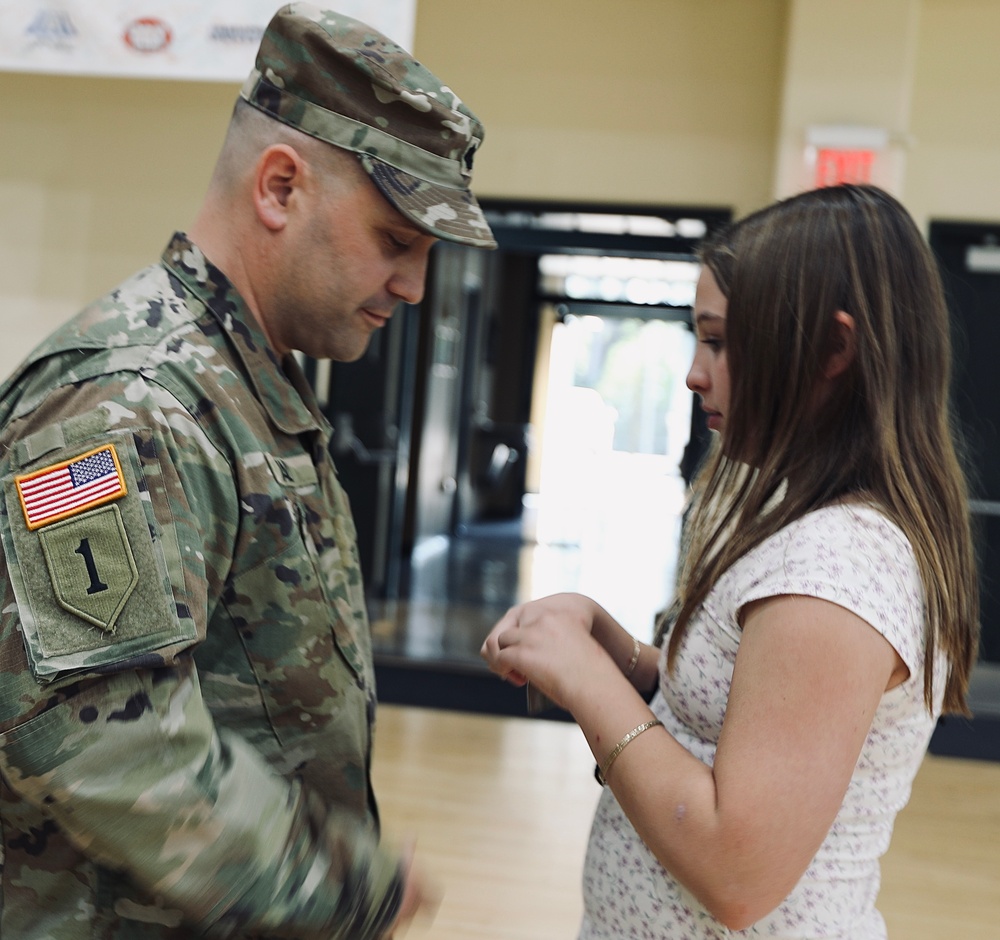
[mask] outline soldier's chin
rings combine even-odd
[[[337,362],[350,363],[360,360],[365,354],[370,343],[370,335],[351,344],[340,342],[331,345],[316,343],[303,343],[298,351],[313,359],[326,359]]]

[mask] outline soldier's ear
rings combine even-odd
[[[304,167],[302,158],[293,147],[283,144],[275,144],[265,149],[257,161],[253,181],[253,198],[256,215],[264,226],[273,231],[280,231],[287,225],[289,210],[293,194],[302,177]]]

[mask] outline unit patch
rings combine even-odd
[[[106,631],[113,632],[119,614],[138,583],[139,577],[134,557],[118,506],[112,505],[95,511],[84,517],[67,519],[44,529],[39,536],[57,602],[65,609]]]
[[[79,514],[125,495],[127,491],[117,453],[113,444],[109,443],[72,459],[15,478],[17,488],[28,529],[32,530]]]

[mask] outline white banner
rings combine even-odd
[[[265,26],[282,3],[278,0],[61,0],[0,0],[0,70],[120,77],[161,78],[242,82],[252,67],[255,53]],[[375,27],[404,48],[412,49],[416,0],[329,0],[330,7]]]

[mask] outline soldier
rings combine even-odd
[[[2,927],[19,940],[218,937],[383,938],[409,919],[425,898],[419,878],[408,864],[381,846],[369,772],[375,697],[370,640],[351,514],[327,452],[330,429],[290,351],[345,361],[357,359],[400,301],[420,301],[429,251],[436,238],[493,248],[492,234],[469,188],[473,156],[484,135],[480,123],[451,90],[385,36],[347,17],[298,2],[279,9],[264,34],[253,72],[243,86],[205,202],[188,234],[175,234],[159,260],[92,304],[42,344],[0,389],[0,512],[2,607],[0,622],[0,821],[3,831]]]

